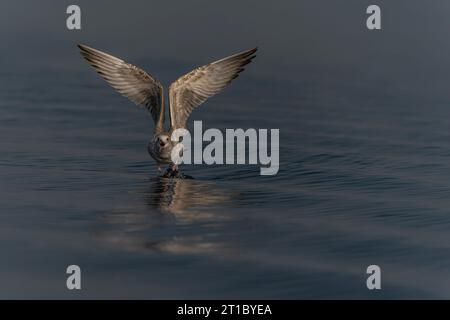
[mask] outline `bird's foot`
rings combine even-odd
[[[165,171],[165,172],[162,177],[169,178],[189,179],[192,179],[192,177],[184,175],[179,169],[177,165],[173,164]]]

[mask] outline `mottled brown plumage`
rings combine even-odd
[[[256,48],[236,54],[197,68],[182,76],[171,84],[169,88],[169,104],[170,128],[167,132],[164,128],[164,120],[165,112],[163,87],[157,79],[139,68],[111,55],[84,45],[78,45],[83,56],[110,85],[120,93],[138,105],[143,105],[151,114],[155,124],[154,135],[148,146],[148,151],[158,165],[171,162],[170,153],[175,144],[170,140],[170,135],[173,130],[180,128],[186,128],[186,123],[193,110],[204,102],[210,97],[218,93],[234,79],[255,56]]]

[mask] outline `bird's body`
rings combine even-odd
[[[156,162],[159,170],[162,164],[171,164],[172,170],[177,170],[177,166],[172,163],[171,152],[177,142],[171,141],[171,134],[175,129],[186,128],[186,122],[192,111],[210,97],[218,93],[234,79],[255,56],[256,48],[236,54],[203,66],[199,67],[184,75],[170,85],[169,90],[169,108],[170,126],[169,130],[164,129],[165,111],[163,86],[158,80],[139,68],[107,53],[82,45],[78,45],[83,56],[110,85],[120,93],[128,98],[136,104],[145,106],[151,114],[155,124],[153,136],[148,145],[148,152]]]
[[[162,164],[171,164],[171,154],[172,150],[176,143],[171,141],[169,132],[163,132],[154,135],[152,139],[148,144],[148,151],[151,157],[157,162],[158,166]]]

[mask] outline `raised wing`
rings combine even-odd
[[[244,70],[244,66],[251,62],[257,49],[255,48],[225,58],[201,67],[195,69],[181,77],[170,85],[169,92],[170,103],[169,108],[170,113],[171,129],[182,128],[186,128],[186,122],[192,111],[210,97],[216,94],[229,84],[232,80],[236,78],[240,72]]]
[[[116,57],[84,45],[78,45],[82,55],[90,64],[113,88],[136,104],[145,106],[150,112],[155,123],[155,131],[162,129],[164,122],[163,87],[158,80],[139,68]]]

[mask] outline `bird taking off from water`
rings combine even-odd
[[[178,142],[171,141],[171,133],[178,128],[186,128],[186,123],[192,111],[212,96],[218,93],[234,79],[255,56],[256,48],[239,53],[197,68],[182,76],[171,84],[169,88],[169,107],[170,127],[168,131],[164,127],[165,114],[164,95],[164,88],[156,78],[137,67],[107,53],[82,45],[78,45],[82,55],[99,74],[116,90],[136,104],[144,106],[151,114],[155,124],[153,137],[148,145],[148,152],[156,162],[160,171],[162,164],[170,164],[172,172],[177,172],[177,166],[171,161],[171,151]]]

